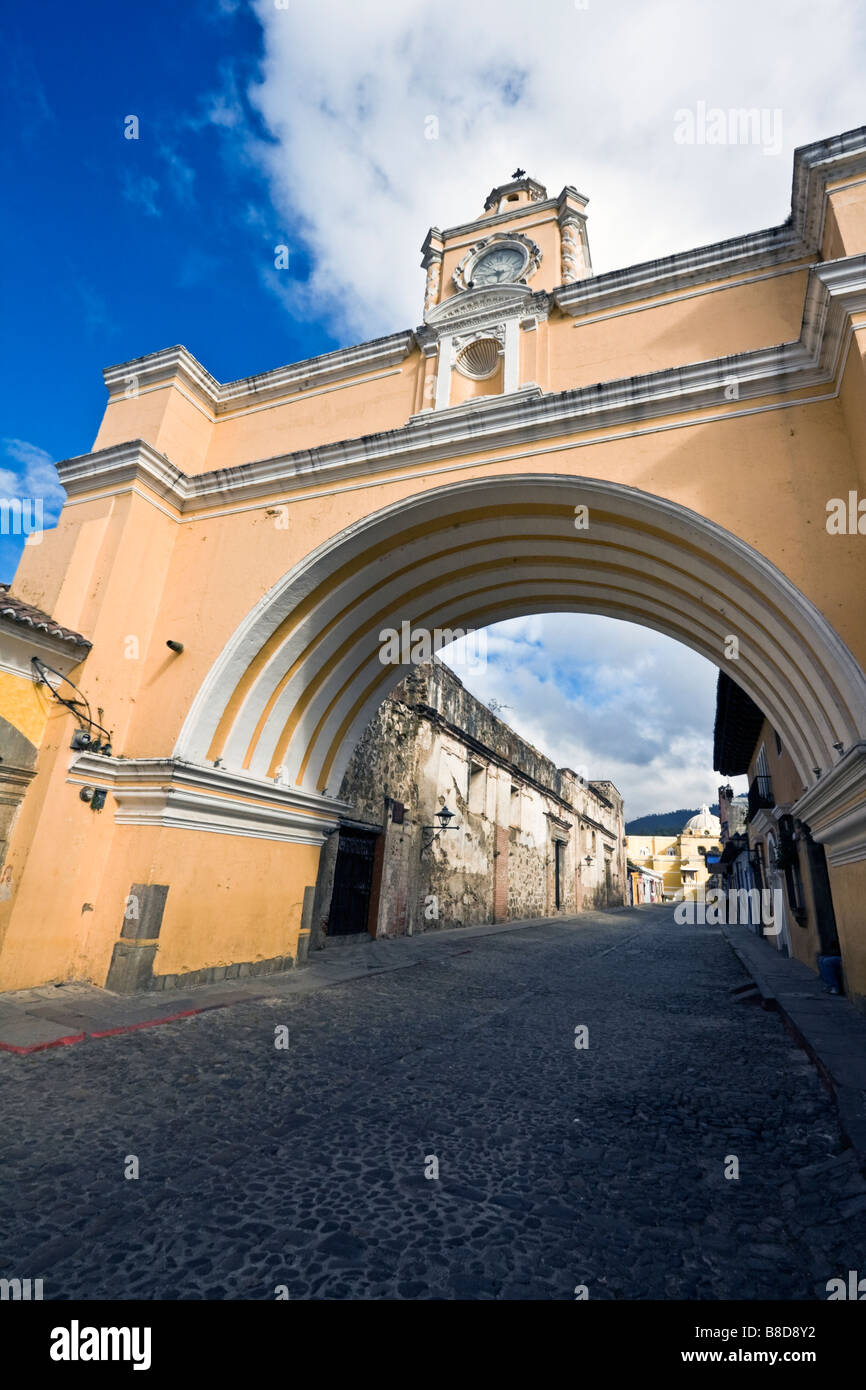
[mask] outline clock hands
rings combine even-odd
[[[525,260],[521,253],[510,247],[489,251],[478,258],[472,279],[475,285],[487,284],[491,285],[514,281],[522,270]]]

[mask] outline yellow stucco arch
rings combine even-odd
[[[643,624],[686,644],[727,671],[769,717],[789,748],[806,790],[838,757],[833,745],[847,747],[866,736],[866,678],[855,658],[824,616],[777,567],[741,539],[678,503],[618,483],[561,475],[513,474],[438,487],[385,508],[333,537],[273,586],[234,632],[199,690],[179,736],[174,756],[198,762],[220,758],[223,766],[271,780],[281,771],[290,784],[334,796],[352,750],[378,704],[406,670],[380,662],[381,631],[408,621],[417,629],[476,628],[522,614],[556,611],[591,612]],[[588,526],[576,527],[576,507],[588,508]]]
[[[232,382],[220,382],[182,346],[107,368],[108,404],[91,453],[57,464],[68,498],[56,528],[22,554],[14,592],[90,640],[83,687],[105,711],[115,754],[71,753],[67,710],[48,721],[33,787],[17,820],[6,863],[16,887],[0,905],[0,988],[23,988],[57,978],[113,980],[109,964],[153,954],[154,978],[179,980],[235,962],[299,960],[302,902],[317,876],[321,846],[349,811],[338,799],[343,770],[365,724],[403,670],[379,661],[382,630],[475,628],[521,614],[575,610],[625,619],[668,633],[727,671],[773,723],[799,773],[790,810],[825,848],[850,989],[866,1001],[866,676],[866,613],[862,586],[866,477],[866,127],[796,152],[790,217],[782,225],[596,276],[590,270],[584,197],[571,184],[551,198],[533,181],[487,200],[471,221],[426,234],[423,321],[415,327]],[[506,235],[536,246],[518,282],[472,285],[477,244]],[[164,895],[158,937],[133,945],[123,907],[135,884]],[[476,342],[500,359],[493,376],[467,375],[465,351]],[[79,797],[85,785],[106,790],[101,816]],[[588,529],[575,528],[575,507],[588,507]]]

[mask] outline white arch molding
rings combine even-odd
[[[203,682],[184,723],[173,756],[199,764],[221,757],[223,767],[271,781],[281,766],[292,785],[335,797],[355,744],[384,697],[408,669],[379,663],[380,631],[385,627],[477,628],[512,617],[551,611],[589,612],[642,624],[673,637],[725,669],[762,710],[783,739],[807,789],[839,761],[835,743],[847,749],[866,738],[866,678],[854,656],[818,609],[764,556],[722,527],[675,502],[615,483],[577,477],[530,474],[487,478],[433,489],[378,511],[332,538],[277,582],[240,624]],[[577,505],[589,507],[589,528],[577,531],[573,520]],[[736,636],[740,657],[727,662],[724,644]]]

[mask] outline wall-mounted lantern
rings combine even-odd
[[[439,837],[442,833],[450,829],[458,830],[459,826],[449,824],[454,818],[454,813],[449,810],[446,805],[436,814],[438,826],[421,826],[422,834],[421,855],[425,853]]]

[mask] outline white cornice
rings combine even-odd
[[[598,276],[593,281],[584,281],[552,291],[556,302],[564,312],[582,315],[638,299],[676,291],[707,281],[729,279],[743,272],[801,260],[813,259],[820,249],[825,219],[828,183],[866,172],[866,126],[795,151],[790,218],[779,226]]]
[[[345,803],[297,788],[262,781],[249,775],[175,759],[118,759],[84,753],[71,760],[67,779],[71,784],[109,787],[117,803],[115,821],[121,825],[146,825],[186,829],[287,842],[318,845],[339,823],[339,817],[350,809]]]
[[[866,740],[855,744],[843,754],[838,763],[798,800],[791,810],[792,816],[808,825],[814,839],[824,844],[830,865],[841,865],[866,860]]]
[[[811,267],[799,341],[545,396],[537,387],[504,395],[479,398],[470,405],[418,413],[399,429],[196,475],[185,475],[150,445],[137,440],[57,464],[59,478],[70,497],[110,492],[141,483],[184,515],[361,476],[368,478],[397,466],[412,468],[461,453],[521,445],[714,408],[719,411],[743,409],[743,402],[777,394],[836,385],[854,312],[866,310],[866,254]],[[736,398],[732,401],[724,392],[736,381]]]
[[[434,241],[441,245],[444,241],[477,233],[479,229],[501,226],[517,219],[537,219],[539,214],[553,213],[561,216],[566,208],[578,204],[572,210],[581,214],[590,200],[571,185],[563,188],[557,197],[540,199],[502,213],[481,216],[477,219],[450,227],[443,231],[436,227],[430,228],[422,246],[422,255],[426,255]]]
[[[733,278],[744,273],[811,259],[815,255],[804,243],[776,229],[769,232],[761,232],[632,266],[559,287],[552,291],[553,300],[563,312],[573,316],[595,314],[614,307],[677,292],[699,285]]]
[[[636,300],[799,260],[813,259],[820,246],[826,209],[826,184],[866,172],[866,131],[865,127],[795,150],[791,215],[786,223],[770,229],[567,285],[552,291],[560,310],[571,315],[589,313]],[[251,404],[271,402],[334,382],[350,381],[353,376],[402,363],[416,346],[416,336],[409,330],[226,384],[220,383],[181,345],[106,368],[104,378],[112,400],[122,400],[128,389],[141,391],[177,381],[216,417]],[[571,211],[581,216],[587,200],[569,185],[555,199],[547,199],[448,229],[431,228],[424,243],[425,265],[432,250],[440,251],[445,238],[484,231],[547,212],[561,220]]]
[[[210,375],[185,347],[177,346],[105,369],[103,376],[110,395],[119,400],[130,390],[140,392],[178,380],[217,416],[251,404],[273,402],[284,396],[291,396],[332,383],[350,380],[353,376],[396,365],[403,361],[416,346],[412,331],[399,333],[223,385]]]
[[[826,214],[826,192],[829,181],[837,182],[866,172],[866,127],[860,127],[795,150],[794,158],[790,223],[798,237],[811,249],[818,250],[823,239],[824,222]]]
[[[514,192],[528,192],[536,203],[547,199],[547,190],[539,181],[525,175],[493,188],[485,201],[484,208],[486,213],[505,197]]]
[[[539,214],[556,213],[560,206],[560,197],[540,200],[514,208],[502,213],[483,216],[471,221],[448,228],[438,234],[444,241],[479,233],[479,229],[496,228],[511,222],[528,218],[538,219]]]
[[[184,502],[190,492],[190,478],[143,439],[122,443],[94,453],[65,460],[56,465],[59,478],[69,497],[92,491],[95,485],[104,493],[121,492],[139,481],[178,511],[183,511]]]

